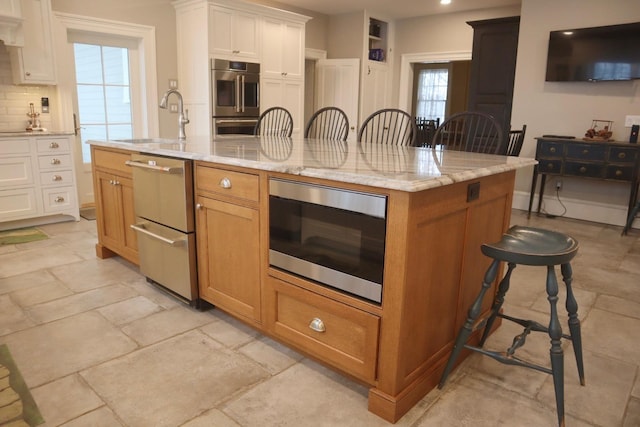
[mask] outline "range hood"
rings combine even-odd
[[[4,42],[5,46],[24,47],[23,19],[21,9],[21,4],[19,0],[10,0],[0,2],[0,39]]]

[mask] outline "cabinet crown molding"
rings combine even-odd
[[[263,5],[241,0],[176,0],[171,3],[177,9],[186,8],[194,5],[205,4],[212,6],[219,6],[241,11],[251,12],[259,15],[263,17],[274,17],[280,19],[284,19],[301,23],[305,23],[312,18],[308,16],[295,12]]]

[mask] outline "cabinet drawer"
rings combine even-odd
[[[244,199],[257,202],[259,199],[259,177],[252,174],[202,166],[198,165],[196,169],[196,187],[198,191],[204,191],[226,196]]]
[[[75,205],[75,194],[73,187],[67,187],[57,188],[53,188],[43,189],[42,192],[44,204],[44,213],[53,213],[69,209]]]
[[[64,186],[69,185],[73,183],[73,172],[70,170],[63,170],[59,171],[49,171],[40,173],[40,182],[42,186]]]
[[[558,158],[562,156],[564,147],[563,143],[555,142],[551,142],[545,141],[540,143],[539,151],[537,154],[538,157],[553,158]]]
[[[609,155],[609,162],[614,163],[634,163],[638,155],[638,150],[634,149],[625,148],[617,147],[611,147]]]
[[[561,173],[562,165],[562,160],[556,160],[540,159],[538,167],[540,173]]]
[[[46,153],[69,152],[70,149],[68,138],[47,138],[45,139],[37,139],[37,149],[38,153]]]
[[[269,313],[268,325],[275,335],[326,362],[354,376],[371,383],[375,382],[380,318],[376,316],[270,277],[267,282],[268,297],[272,300]]]
[[[567,148],[567,158],[586,160],[603,161],[605,160],[606,148],[604,145],[580,144],[570,144]]]
[[[16,157],[0,158],[0,187],[12,187],[33,184],[33,180],[32,161],[30,156],[26,157]]]
[[[582,163],[566,162],[565,167],[564,174],[567,175],[582,176],[587,177],[602,178],[604,170],[604,164],[594,163]]]
[[[0,221],[16,220],[22,218],[31,217],[37,214],[38,210],[36,196],[36,191],[33,187],[31,188],[4,190],[0,191]]]
[[[123,153],[104,149],[94,148],[92,151],[92,161],[95,167],[119,172],[122,175],[130,178],[132,175],[131,167],[127,166],[125,162],[131,159],[131,153]]]
[[[30,144],[28,139],[0,139],[0,155],[4,156],[14,154],[30,154]]]
[[[631,181],[633,176],[634,169],[633,166],[624,166],[610,165],[606,167],[605,178],[623,181]]]
[[[38,156],[38,160],[39,168],[44,170],[49,169],[72,169],[72,162],[70,154],[62,154],[60,155],[44,155]]]

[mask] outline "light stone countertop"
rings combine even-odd
[[[526,167],[537,164],[536,159],[450,151],[441,149],[406,147],[388,145],[295,138],[240,136],[224,136],[213,139],[209,137],[189,137],[184,141],[173,139],[139,139],[134,142],[113,140],[109,141],[89,140],[88,144],[151,154],[211,162],[221,165],[229,165],[331,180],[410,192],[414,192]]]
[[[73,135],[73,132],[67,131],[51,131],[47,130],[41,131],[28,131],[0,131],[0,138],[30,137],[49,136],[62,136],[62,135],[66,136]]]

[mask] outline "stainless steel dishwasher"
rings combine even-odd
[[[131,160],[126,162],[128,166],[132,167],[136,223],[130,226],[137,232],[140,269],[149,281],[160,285],[193,306],[199,306],[196,263],[196,250],[192,164],[191,160],[139,154],[133,154]]]

